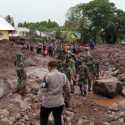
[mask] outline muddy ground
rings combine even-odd
[[[13,42],[7,43],[2,42],[0,45],[0,80],[4,81],[5,84],[9,85],[8,89],[11,90],[0,99],[0,125],[39,125],[39,120],[40,102],[39,98],[37,94],[39,87],[39,83],[38,85],[37,80],[42,79],[44,75],[47,71],[47,62],[52,59],[51,58],[36,54],[36,53],[21,49],[21,45],[17,45],[12,43]],[[119,96],[113,99],[109,99],[99,96],[96,95],[91,92],[89,93],[88,93],[87,97],[82,97],[78,95],[80,94],[75,94],[71,95],[70,107],[68,109],[64,109],[73,115],[67,115],[66,121],[65,125],[125,125],[125,114],[124,110],[116,110],[118,103],[122,102],[123,108],[125,105],[124,97]],[[120,68],[125,66],[124,59],[125,53],[124,48],[125,50],[125,46],[117,45],[98,45],[96,49],[92,51],[93,56],[94,55],[96,59],[100,61],[101,65],[101,70],[106,72],[109,68],[109,64],[114,67],[119,68],[120,72],[118,76],[119,78],[124,79],[124,77],[125,73],[123,68]],[[28,76],[27,85],[27,93],[23,96],[22,97],[19,93],[15,93],[16,83],[16,75],[14,63],[15,57],[15,55],[17,51],[22,51],[25,55],[28,60],[29,58],[28,66],[26,67],[26,71]],[[105,78],[108,77],[108,74],[105,74]]]

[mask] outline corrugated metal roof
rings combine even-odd
[[[16,29],[12,26],[10,26],[12,25],[8,23],[4,18],[0,17],[0,30],[4,30],[13,31]]]

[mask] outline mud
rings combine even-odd
[[[36,66],[30,66],[26,67],[27,75],[28,75],[27,86],[27,93],[23,96],[22,96],[17,93],[13,93],[13,91],[5,97],[0,100],[0,125],[39,125],[39,117],[40,105],[41,103],[36,93],[37,92],[39,88],[39,83],[38,85],[37,80],[42,79],[44,75],[47,71],[47,62],[53,58],[46,57],[46,58],[41,55],[25,50],[22,49],[21,45],[13,44],[11,41],[10,43],[6,42],[1,42],[0,45],[0,79],[6,79],[11,85],[11,89],[14,90],[16,86],[16,76],[14,63],[15,57],[15,55],[17,51],[21,51],[25,54],[26,58],[30,58],[34,61],[35,65]],[[77,94],[78,95],[74,94],[71,96],[70,108],[64,110],[70,111],[73,115],[74,117],[66,124],[64,125],[124,125],[125,123],[125,113],[122,111],[113,111],[108,107],[110,107],[115,104],[115,105],[121,102],[124,108],[124,98],[120,96],[119,96],[113,99],[109,99],[99,96],[95,95],[91,92],[89,93],[88,93],[87,97],[82,97]],[[92,52],[96,59],[100,61],[101,66],[101,70],[103,73],[103,79],[108,77],[109,78],[110,77],[110,73],[106,73],[109,69],[109,64],[114,67],[120,69],[119,73],[117,77],[124,76],[125,74],[124,69],[120,68],[125,66],[124,56],[125,54],[125,46],[113,45],[99,45],[96,49],[92,51]]]

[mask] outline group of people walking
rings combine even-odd
[[[92,87],[96,79],[97,80],[99,77],[99,63],[94,60],[89,51],[88,48],[86,48],[84,53],[80,53],[76,51],[73,51],[76,53],[73,53],[70,49],[66,52],[63,53],[63,58],[57,60],[59,61],[51,61],[48,63],[48,67],[49,73],[46,75],[45,75],[44,79],[41,84],[41,90],[40,90],[42,98],[42,103],[40,115],[40,124],[43,125],[48,125],[48,118],[51,112],[53,114],[54,120],[54,125],[62,125],[62,116],[64,108],[64,106],[69,107],[70,96],[71,94],[69,93],[74,93],[74,86],[77,85],[81,88],[80,89],[81,96],[86,96],[86,95],[88,91],[92,91]]]
[[[73,46],[66,49],[62,48],[59,52],[58,50],[58,55],[56,61],[50,61],[48,64],[48,71],[49,71],[41,82],[40,86],[39,95],[41,99],[42,105],[41,104],[40,119],[40,125],[48,125],[48,119],[50,114],[52,113],[53,115],[54,121],[54,125],[62,125],[62,116],[64,108],[65,107],[69,107],[70,96],[71,94],[69,93],[74,93],[75,89],[74,89],[76,85],[79,86],[81,96],[86,96],[88,91],[92,91],[93,85],[95,81],[99,78],[99,62],[95,61],[93,57],[90,53],[88,48],[85,48],[84,52],[81,53],[78,48],[78,46]],[[19,53],[19,54],[16,55],[16,62],[15,62],[18,79],[18,89],[19,91],[25,89],[26,75],[25,71],[24,70],[24,59],[23,55]],[[50,49],[49,55],[52,56],[53,50]]]
[[[74,86],[77,85],[80,87],[80,91],[82,96],[86,96],[87,92],[88,91],[92,91],[93,85],[96,79],[97,80],[99,77],[99,64],[93,57],[90,53],[89,49],[87,48],[84,49],[86,50],[82,53],[76,51],[74,54],[70,49],[67,53],[64,53],[63,59],[62,57],[59,61],[58,66],[59,71],[60,71],[66,74],[70,83],[71,91],[71,93],[74,93]]]

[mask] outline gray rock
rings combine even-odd
[[[83,125],[84,121],[83,119],[79,119],[79,120],[77,124],[78,125]]]
[[[19,120],[21,117],[20,113],[17,113],[15,118],[17,119],[15,120]]]
[[[9,121],[9,119],[5,117],[6,118],[1,119],[0,124],[1,125],[12,125],[11,121]]]
[[[9,111],[6,109],[0,109],[0,118],[10,117],[9,116]]]
[[[15,117],[10,117],[9,120],[11,123],[14,123],[16,119]]]
[[[104,125],[112,125],[108,122],[104,122]]]
[[[122,96],[125,96],[125,88],[124,88],[121,93],[122,93]]]
[[[119,121],[121,123],[125,123],[124,118],[120,118]]]
[[[113,103],[109,108],[111,109],[109,110],[116,111],[120,110],[119,109],[119,107],[117,103]],[[112,115],[116,115],[114,114],[116,113],[112,112]]]
[[[119,109],[124,110],[125,110],[125,100],[123,100],[118,103]]]
[[[29,58],[24,61],[26,62],[24,62],[26,67],[31,66],[35,66],[36,65],[34,61],[30,58]]]
[[[122,117],[124,117],[125,116],[125,112],[119,112],[119,116]]]
[[[120,94],[122,89],[122,87],[120,83],[117,79],[113,78],[109,79],[107,79],[97,80],[93,87],[94,93],[100,95],[110,98],[112,98]]]

